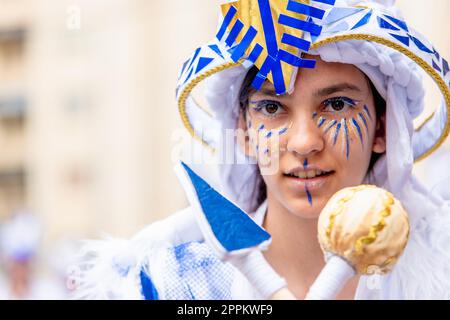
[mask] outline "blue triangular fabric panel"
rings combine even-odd
[[[323,25],[330,24],[347,17],[351,15],[355,14],[365,9],[361,8],[348,8],[334,7],[330,12],[325,18],[323,21]]]
[[[190,178],[195,189],[205,217],[210,225],[215,237],[227,251],[232,251],[255,247],[270,239],[270,235],[258,225],[243,211],[223,196],[213,188],[204,180],[189,168],[186,164],[182,163]]]
[[[195,72],[196,74],[202,70],[211,63],[214,59],[215,58],[209,58],[201,57],[197,65],[196,72]]]
[[[410,41],[409,38],[409,37],[402,36],[390,33],[389,33],[390,35],[407,46],[409,46]]]
[[[372,10],[371,10],[352,28],[352,30],[356,29],[365,25],[369,22],[372,15]]]
[[[392,30],[399,31],[400,29],[396,27],[387,21],[379,17],[378,18],[378,23],[380,27],[384,29],[388,29]]]
[[[406,23],[406,22],[403,21],[395,18],[388,15],[383,15],[387,18],[393,22],[398,26],[404,30],[408,32],[409,32],[409,29]]]
[[[217,45],[213,44],[214,45],[209,45],[209,48],[219,55],[222,58],[224,58],[222,53]]]

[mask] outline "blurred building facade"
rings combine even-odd
[[[123,236],[131,235],[147,224],[185,206],[185,199],[174,175],[171,149],[173,129],[181,129],[174,94],[179,67],[194,47],[211,38],[215,31],[216,15],[207,16],[217,5],[212,3],[205,6],[204,1],[137,1],[101,0],[97,1],[21,0],[0,0],[0,148],[0,215],[4,218],[23,205],[32,208],[44,223],[46,245],[66,235],[96,237],[102,232]],[[192,19],[201,6],[206,12],[196,20]],[[180,30],[185,31],[190,37],[180,37]]]
[[[47,244],[68,235],[96,238],[101,230],[119,237],[131,235],[147,224],[186,206],[185,198],[172,170],[173,131],[181,128],[174,96],[174,88],[180,66],[196,47],[212,38],[216,30],[218,1],[196,0],[70,0],[0,0],[0,216],[4,217],[21,205],[36,211],[44,225]],[[450,4],[449,0],[434,0],[432,9],[422,0],[400,0],[399,4],[409,21],[431,39],[444,56],[450,57],[450,42],[445,32]]]

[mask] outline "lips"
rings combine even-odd
[[[324,186],[324,185],[335,172],[331,170],[326,170],[318,167],[311,166],[307,169],[300,167],[284,173],[284,175],[291,186],[296,189],[300,189],[304,192],[305,188],[309,191],[317,190]]]
[[[318,170],[310,170],[294,172],[286,175],[291,177],[303,179],[311,179],[329,174],[331,172],[328,172],[317,169]]]

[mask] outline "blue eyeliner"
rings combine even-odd
[[[330,98],[324,101],[322,104],[326,106],[327,105],[331,103],[331,102],[342,101],[346,104],[352,107],[356,107],[359,101],[356,101],[347,97],[332,97],[334,98]]]

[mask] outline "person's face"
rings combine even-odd
[[[239,126],[248,131],[249,137],[242,145],[247,155],[257,159],[269,196],[294,214],[306,218],[316,218],[331,196],[342,188],[358,185],[362,183],[369,167],[372,152],[381,153],[385,152],[384,124],[377,118],[371,86],[364,74],[354,66],[340,63],[327,63],[314,56],[317,61],[316,69],[301,69],[298,74],[294,92],[290,95],[277,96],[272,84],[266,81],[261,90],[250,94],[247,112],[240,117]]]

